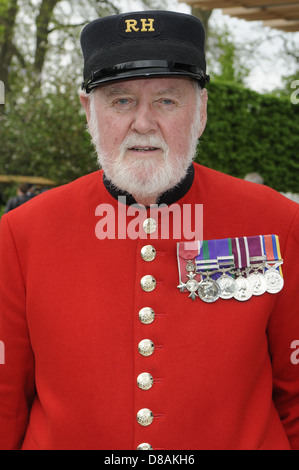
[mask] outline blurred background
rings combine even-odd
[[[209,100],[207,127],[199,143],[196,159],[199,163],[235,176],[270,186],[299,203],[299,2],[292,0],[230,0],[158,0],[0,0],[0,217],[11,198],[16,196],[21,185],[28,184],[32,195],[69,182],[87,173],[97,170],[96,158],[85,128],[85,115],[80,106],[78,95],[82,80],[82,62],[79,39],[81,30],[86,23],[100,16],[128,11],[148,9],[164,9],[194,14],[203,20],[207,34],[206,51],[211,82],[208,86]]]

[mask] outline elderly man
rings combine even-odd
[[[0,333],[3,355],[0,371],[0,447],[6,449],[175,449],[299,449],[299,373],[298,364],[299,322],[296,254],[298,250],[298,206],[269,188],[225,175],[192,162],[197,142],[205,127],[207,95],[205,88],[204,30],[199,20],[189,15],[160,11],[146,11],[102,18],[87,25],[82,32],[82,47],[85,61],[83,90],[80,96],[102,169],[65,186],[49,191],[3,217],[1,222]],[[189,223],[191,236],[187,237],[184,230]],[[202,223],[198,224],[198,214],[203,214]]]

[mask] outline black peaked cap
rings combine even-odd
[[[205,32],[201,21],[194,16],[175,12],[158,10],[156,11],[142,11],[104,17],[95,20],[85,26],[81,35],[81,43],[84,59],[84,82],[82,87],[88,93],[94,88],[104,83],[133,78],[168,76],[181,76],[190,77],[198,81],[203,88],[209,79],[206,73],[206,65],[204,49],[205,41]]]

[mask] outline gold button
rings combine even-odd
[[[145,340],[141,340],[138,345],[138,350],[141,355],[145,357],[152,355],[154,351],[155,347],[153,342],[149,339],[143,339]]]
[[[153,322],[155,318],[155,313],[153,309],[149,307],[143,307],[139,312],[139,319],[141,323],[145,324],[149,324]]]
[[[154,277],[150,275],[146,275],[142,277],[140,281],[141,287],[145,292],[150,292],[154,290],[156,286],[156,281]]]
[[[137,419],[138,423],[142,426],[149,426],[153,421],[154,417],[152,411],[146,408],[142,408],[144,409],[139,410],[137,414]]]
[[[150,234],[155,232],[157,228],[157,223],[155,219],[151,218],[147,218],[143,223],[143,231],[144,229],[145,233]]]
[[[155,248],[151,245],[147,245],[141,248],[141,256],[143,260],[149,262],[154,260],[156,256],[156,252]]]
[[[153,450],[153,447],[148,443],[140,443],[142,444],[138,445],[137,450]]]
[[[140,389],[144,390],[148,390],[153,386],[154,380],[151,374],[150,374],[146,372],[139,374],[137,378],[137,384]]]

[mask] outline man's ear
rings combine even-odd
[[[84,109],[86,114],[87,122],[89,122],[90,116],[90,100],[89,95],[83,92],[81,92],[79,96],[80,96],[81,105],[82,105]]]
[[[206,89],[205,88],[201,90],[200,95],[201,93],[200,104],[200,122],[199,135],[198,137],[200,138],[206,126],[207,120],[207,110],[208,94]]]

